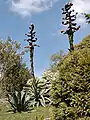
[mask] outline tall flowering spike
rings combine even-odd
[[[69,51],[70,49],[70,51],[74,50],[73,41],[74,43],[74,37],[73,39],[74,35],[74,34],[78,29],[79,31],[80,26],[77,26],[77,25],[76,21],[75,23],[76,17],[78,13],[74,13],[74,10],[71,10],[71,7],[74,5],[70,2],[69,2],[65,4],[64,8],[62,8],[62,14],[64,17],[62,19],[62,23],[63,25],[67,25],[67,29],[65,30],[61,30],[61,33],[69,35],[68,36],[70,47]]]
[[[31,24],[29,28],[30,32],[29,30],[28,34],[24,34],[28,37],[26,40],[29,44],[30,45],[25,47],[25,48],[29,48],[30,52],[30,62],[31,66],[30,64],[31,68],[31,73],[33,78],[35,78],[34,71],[34,66],[33,59],[34,51],[34,47],[37,46],[39,47],[40,46],[34,43],[38,40],[37,39],[35,36],[36,32],[34,30],[34,24]]]

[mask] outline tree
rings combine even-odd
[[[62,9],[63,12],[62,13],[65,17],[61,20],[63,20],[62,23],[63,25],[67,25],[69,27],[64,31],[65,30],[61,30],[61,33],[67,34],[68,36],[70,47],[69,51],[70,49],[70,51],[74,50],[73,41],[74,43],[74,37],[73,39],[74,35],[74,34],[78,29],[79,31],[80,26],[77,27],[77,23],[75,22],[76,18],[76,15],[79,13],[73,14],[74,10],[71,10],[71,7],[74,5],[70,2],[69,2],[65,4],[67,5],[63,6],[65,7],[63,8]]]
[[[21,53],[19,53],[20,45],[21,44],[19,44],[15,41],[14,41],[9,38],[8,39],[8,40],[4,42],[5,41],[0,41],[0,64],[2,75],[0,83],[1,83],[1,87],[5,93],[7,98],[8,98],[8,101],[11,105],[14,110],[14,112],[18,111],[19,112],[23,111],[27,108],[24,106],[26,94],[26,92],[23,97],[21,97],[22,95],[21,96],[23,89],[23,88],[27,82],[31,77],[30,73],[28,69],[25,64],[24,62],[23,64]]]
[[[62,59],[64,55],[64,54],[63,50],[60,50],[59,52],[52,55],[50,59],[52,62],[52,64],[57,65]]]
[[[75,120],[81,118],[85,118],[86,120],[86,117],[90,117],[90,35],[84,39],[79,45],[76,45],[74,50],[72,53],[68,53],[64,58],[62,63],[59,66],[59,74],[56,79],[55,78],[52,82],[52,98],[54,109],[54,120]]]

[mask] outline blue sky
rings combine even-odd
[[[27,43],[23,40],[25,39],[25,35],[24,34],[28,32],[28,28],[31,22],[35,24],[36,35],[38,39],[37,44],[41,45],[40,46],[39,48],[35,48],[35,58],[34,56],[35,70],[36,76],[41,76],[42,73],[48,68],[50,63],[51,63],[50,58],[51,55],[61,50],[67,51],[67,50],[69,47],[67,36],[64,35],[60,33],[60,31],[63,27],[61,24],[61,9],[63,6],[67,1],[68,0],[33,0],[33,3],[32,0],[10,0],[8,1],[0,0],[0,39],[6,40],[5,39],[9,36],[14,40],[16,40],[22,44],[22,49]],[[78,24],[82,25],[81,26],[81,28],[75,35],[75,44],[79,43],[83,38],[89,34],[90,34],[90,26],[85,24],[85,20],[80,14],[78,17]],[[90,12],[90,7],[89,9],[88,3],[90,6],[90,0],[72,0],[72,1],[74,4],[74,8],[80,12],[78,13],[85,12]],[[25,57],[25,62],[26,60],[28,67],[29,65],[29,54],[26,54]]]

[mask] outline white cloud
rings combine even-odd
[[[24,16],[28,16],[34,14],[32,13],[36,13],[44,11],[50,9],[53,5],[54,3],[58,1],[59,0],[11,0],[9,1],[11,5],[11,9],[12,11]]]
[[[80,14],[83,13],[90,13],[90,0],[72,0],[72,2],[74,6],[72,7],[76,10],[75,11],[79,13],[78,16],[77,22],[78,21],[80,23],[84,23],[86,21],[83,15]]]

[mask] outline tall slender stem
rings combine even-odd
[[[34,81],[35,81],[35,77],[34,68],[34,59],[33,61],[34,55],[34,47],[37,46],[39,47],[40,46],[34,43],[37,41],[37,38],[35,38],[35,33],[37,32],[34,32],[34,25],[32,23],[30,27],[29,26],[30,32],[29,30],[28,34],[24,34],[29,38],[25,40],[29,43],[29,46],[24,47],[27,48],[29,48],[30,52],[30,60],[31,74],[32,76]]]

